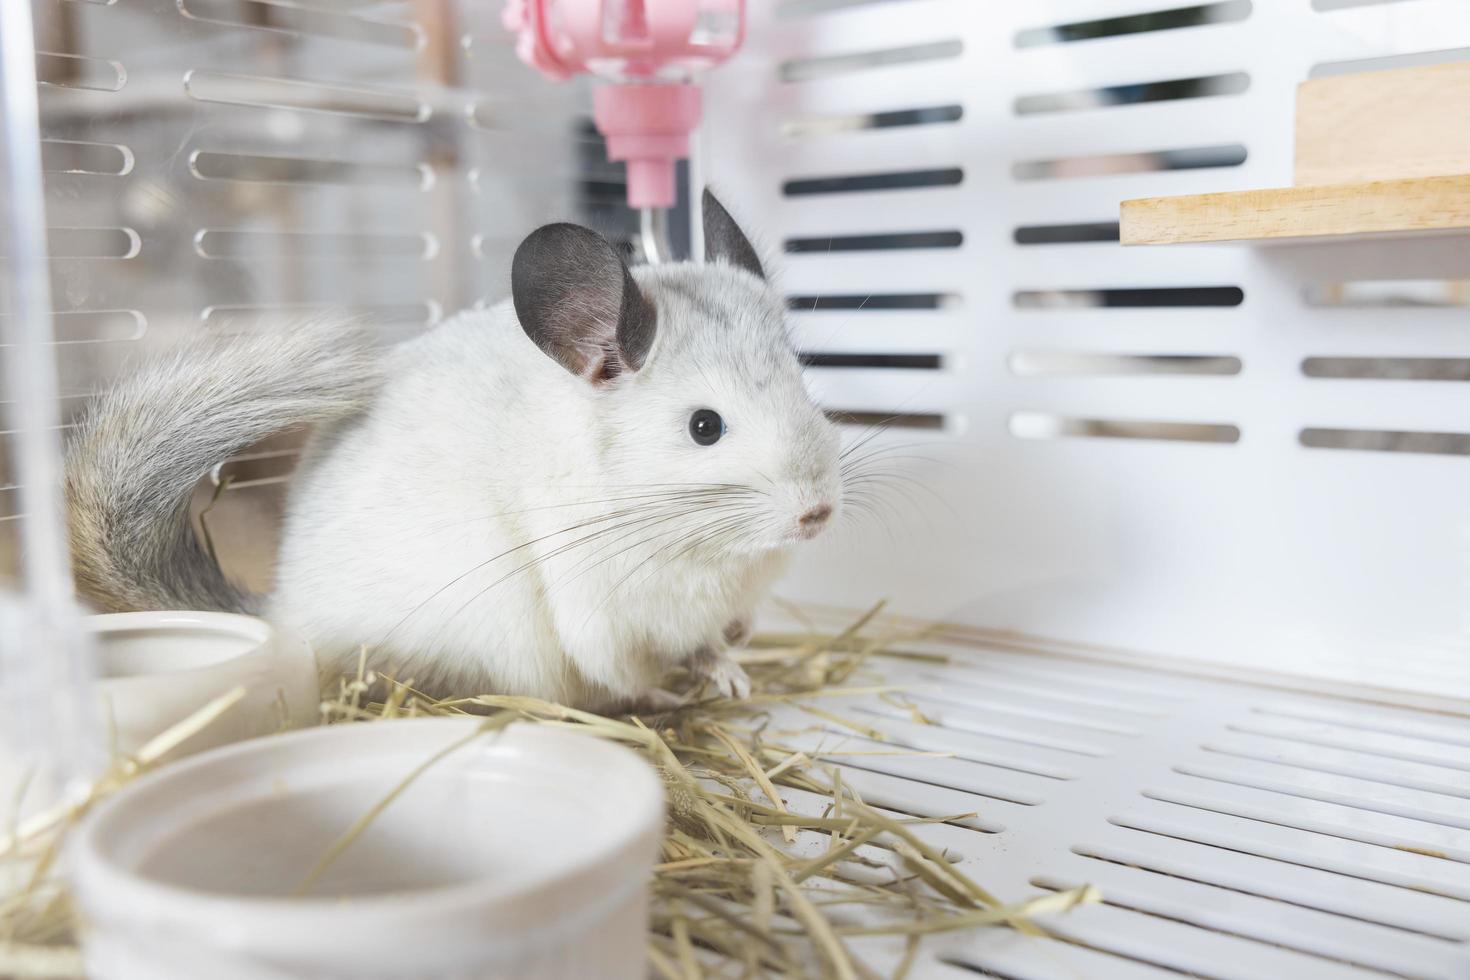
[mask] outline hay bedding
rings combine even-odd
[[[870,806],[841,777],[830,756],[795,750],[782,742],[819,721],[882,737],[840,713],[844,698],[879,697],[907,708],[916,722],[926,720],[897,690],[884,686],[881,664],[894,658],[944,659],[894,647],[914,636],[875,631],[881,604],[837,635],[758,636],[740,658],[752,681],[751,698],[735,703],[686,686],[687,704],[663,716],[610,718],[531,698],[485,695],[436,701],[417,693],[410,682],[362,672],[341,682],[323,703],[324,721],[336,724],[421,716],[484,715],[483,738],[510,723],[562,726],[624,743],[644,753],[662,775],[669,807],[661,856],[655,869],[648,951],[652,974],[670,979],[767,976],[878,977],[852,948],[863,937],[887,937],[899,958],[891,976],[904,976],[924,936],[991,925],[1038,931],[1030,917],[1099,899],[1090,886],[1007,906],[923,840],[923,823],[962,820],[971,813],[912,819]],[[13,893],[0,904],[0,975],[39,978],[81,976],[70,909],[53,867],[66,830],[94,802],[143,771],[231,707],[243,692],[234,692],[213,702],[127,759],[118,759],[78,803],[37,816],[0,841],[0,856],[27,870]],[[351,842],[391,797],[350,827],[303,882],[303,892],[332,860],[351,860]]]

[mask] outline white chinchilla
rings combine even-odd
[[[109,609],[180,607],[260,611],[312,641],[327,679],[352,670],[365,647],[370,665],[436,694],[519,693],[595,708],[667,702],[656,686],[672,666],[685,663],[728,695],[743,696],[749,684],[726,650],[744,639],[750,617],[798,543],[821,532],[842,507],[842,462],[836,429],[811,401],[787,333],[783,299],[767,284],[755,251],[723,207],[705,194],[706,263],[629,268],[611,245],[588,229],[564,224],[541,227],[520,245],[512,267],[512,298],[490,309],[463,312],[425,335],[380,356],[320,323],[283,335],[195,349],[144,370],[99,400],[69,451],[67,477],[77,577],[84,596]],[[273,431],[306,422],[317,426],[291,490],[273,593],[252,597],[227,582],[200,549],[187,522],[187,493],[208,467]]]

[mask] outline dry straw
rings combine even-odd
[[[891,976],[905,975],[924,936],[994,925],[1039,932],[1031,917],[1099,900],[1090,886],[1007,906],[924,840],[920,824],[966,819],[971,813],[918,818],[893,815],[866,803],[828,759],[783,744],[794,718],[883,737],[841,713],[842,699],[875,695],[903,708],[920,724],[928,720],[882,680],[881,661],[894,658],[933,660],[943,657],[894,647],[914,635],[870,634],[882,608],[880,604],[837,635],[759,636],[741,658],[752,680],[751,698],[737,703],[689,689],[684,707],[659,716],[611,718],[532,698],[491,695],[435,700],[416,691],[412,684],[361,669],[322,704],[326,722],[345,723],[422,716],[487,716],[477,735],[514,723],[531,723],[571,729],[623,743],[644,753],[662,775],[669,807],[660,863],[655,867],[648,952],[653,973],[671,980],[772,975],[857,979],[879,976],[853,950],[850,939],[887,935],[903,954]],[[41,815],[0,840],[0,857],[26,860],[30,869],[21,888],[0,905],[0,976],[48,978],[81,975],[65,893],[50,873],[65,830],[96,800],[155,763],[166,752],[225,712],[244,692],[231,692],[116,765],[76,802]],[[302,882],[303,893],[333,860],[350,861],[354,838],[434,762],[432,758],[343,833]],[[808,804],[791,808],[781,789],[800,795]]]
[[[924,841],[919,824],[962,820],[974,814],[941,815],[925,819],[892,815],[866,803],[829,760],[862,753],[808,754],[782,742],[804,728],[837,726],[882,741],[882,733],[840,713],[844,699],[877,696],[903,708],[920,724],[930,721],[883,680],[883,660],[944,661],[944,655],[899,649],[916,635],[876,631],[881,603],[836,635],[802,634],[759,636],[739,658],[752,679],[752,696],[740,702],[709,696],[704,689],[688,690],[686,706],[658,716],[611,718],[532,698],[490,695],[441,700],[424,697],[412,684],[360,670],[323,707],[329,723],[412,716],[487,715],[494,728],[512,721],[563,727],[620,742],[643,752],[663,776],[669,808],[661,859],[655,868],[649,954],[654,972],[669,979],[771,975],[853,978],[877,976],[850,948],[850,937],[891,936],[908,952],[892,975],[904,975],[923,936],[998,924],[1035,932],[1031,917],[1099,900],[1090,886],[1007,906]],[[794,812],[782,797],[782,787],[820,801],[819,812]],[[347,850],[350,837],[333,846],[338,855]],[[882,754],[933,755],[896,749]]]

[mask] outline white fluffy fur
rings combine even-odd
[[[781,298],[757,277],[729,266],[677,265],[635,270],[636,280],[658,310],[657,338],[643,368],[600,386],[571,375],[525,336],[509,303],[460,315],[393,353],[384,386],[368,412],[318,434],[295,480],[269,615],[303,632],[316,645],[326,675],[352,669],[364,645],[373,665],[433,690],[514,692],[591,706],[646,695],[671,664],[699,654],[718,676],[728,627],[750,616],[801,535],[798,517],[818,504],[840,505],[837,434],[808,396],[786,333]],[[689,416],[702,407],[722,414],[729,432],[712,447],[697,446],[688,433]]]

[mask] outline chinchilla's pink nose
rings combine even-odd
[[[799,519],[799,523],[804,531],[808,533],[815,533],[830,517],[832,513],[831,505],[824,503],[808,509]]]

